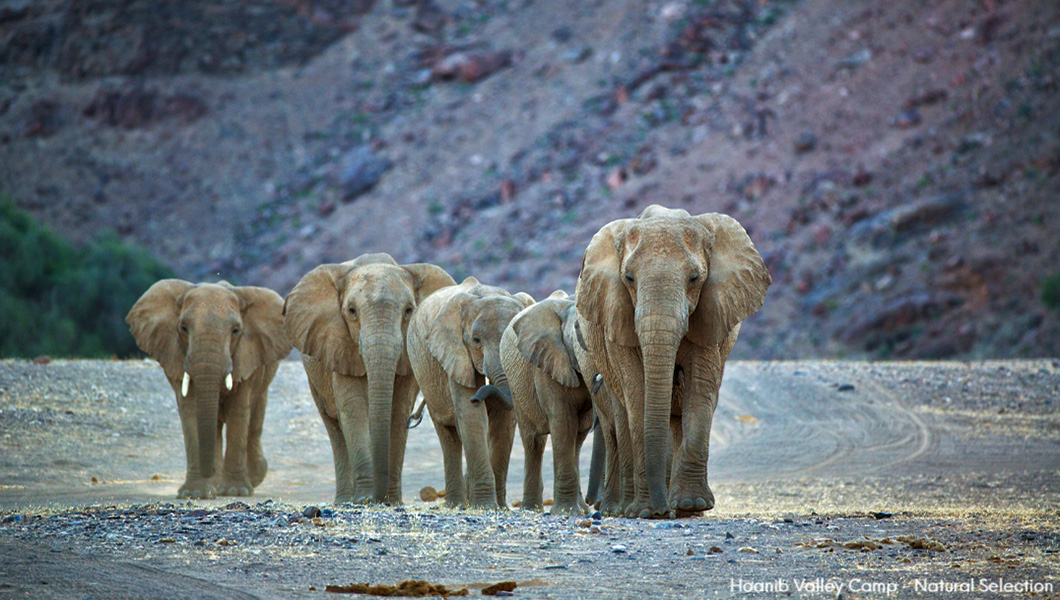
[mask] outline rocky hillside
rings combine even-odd
[[[943,0],[933,3],[737,0],[575,2],[280,0],[150,3],[143,0],[12,1],[0,2],[0,191],[77,242],[108,228],[149,248],[189,280],[222,278],[286,290],[314,265],[381,249],[404,261],[433,261],[452,271],[541,296],[558,287],[572,290],[585,244],[599,226],[655,203],[732,214],[747,226],[775,277],[765,308],[746,325],[736,355],[763,358],[819,356],[963,357],[1060,355],[1060,299],[1044,291],[1060,287],[1060,5],[1022,0]]]

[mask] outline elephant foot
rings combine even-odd
[[[268,464],[263,455],[254,459],[248,460],[248,470],[250,478],[250,482],[253,487],[256,487],[261,484],[264,479],[268,469]]]
[[[538,513],[542,513],[544,509],[542,501],[536,500],[538,501],[528,500],[524,499],[519,507],[521,510],[529,512]]]
[[[181,499],[211,499],[216,497],[216,490],[214,485],[205,480],[194,481],[186,482],[179,488],[177,497]]]
[[[562,514],[565,515],[588,515],[588,507],[579,499],[569,500],[556,500],[551,509],[551,514],[556,515]]]
[[[675,517],[674,511],[670,510],[661,510],[652,507],[650,500],[645,499],[641,500],[636,500],[625,509],[625,516],[629,518],[654,519],[670,519]]]
[[[226,476],[221,482],[217,490],[217,494],[223,496],[252,496],[254,487],[249,480],[249,478],[245,476]]]
[[[671,509],[684,514],[700,513],[712,509],[715,503],[714,495],[705,480],[700,483],[691,484],[686,482],[675,481],[675,485],[672,486],[669,496],[669,505]]]

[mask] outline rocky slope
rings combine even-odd
[[[590,234],[609,220],[634,215],[650,203],[730,213],[747,226],[775,277],[765,308],[748,323],[736,352],[741,357],[832,356],[958,357],[1060,355],[1060,318],[1042,299],[1045,279],[1060,276],[1057,75],[1060,65],[1060,7],[1047,3],[955,0],[919,5],[803,0],[799,2],[672,1],[508,3],[499,0],[377,3],[330,0],[182,3],[170,13],[148,11],[136,0],[67,3],[6,2],[0,14],[0,182],[15,201],[76,240],[109,228],[152,249],[186,277],[269,285],[284,293],[309,267],[383,249],[400,260],[437,262],[451,271],[543,296],[559,286],[571,290]]]

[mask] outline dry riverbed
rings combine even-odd
[[[272,387],[264,441],[271,472],[253,497],[181,502],[172,498],[183,477],[183,448],[173,399],[156,364],[140,361],[0,362],[0,597],[87,598],[324,598],[326,584],[392,584],[418,578],[478,595],[482,585],[516,580],[515,598],[755,597],[939,597],[972,588],[969,597],[1060,597],[1060,362],[1045,360],[966,363],[731,362],[714,424],[710,469],[718,508],[699,518],[665,521],[556,517],[519,511],[485,512],[446,509],[417,498],[422,486],[442,487],[440,450],[428,419],[409,436],[403,507],[330,506],[334,483],[329,446],[298,363],[284,363]],[[522,450],[517,441],[507,493],[510,503],[521,496]],[[588,474],[589,447],[583,454],[583,480]]]

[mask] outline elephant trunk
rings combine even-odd
[[[373,501],[382,503],[389,500],[388,495],[390,472],[390,456],[393,398],[396,369],[403,350],[400,336],[389,336],[380,334],[368,337],[361,347],[367,374],[369,432],[373,474],[372,496]]]
[[[495,400],[503,407],[509,409],[513,409],[513,402],[508,378],[498,360],[496,365],[491,368],[487,368],[487,375],[490,380],[490,385],[485,387],[492,387],[496,389],[496,393],[491,396],[491,399]]]
[[[231,372],[231,360],[223,342],[217,341],[213,343],[199,343],[200,348],[189,353],[188,370],[196,413],[199,474],[207,480],[214,475],[215,453],[221,450],[216,447],[220,397],[223,381]]]
[[[680,307],[670,307],[646,294],[639,299],[637,310],[636,327],[641,346],[645,376],[644,429],[645,467],[647,484],[652,511],[660,516],[668,513],[666,482],[669,420],[672,401],[674,372],[678,347],[688,328],[688,312]]]

